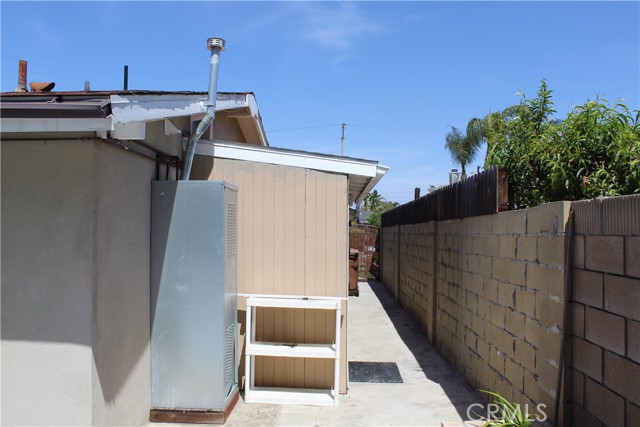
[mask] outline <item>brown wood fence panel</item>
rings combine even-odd
[[[462,218],[495,213],[507,210],[508,195],[507,180],[507,173],[505,169],[495,167],[465,179],[434,191],[420,198],[397,207],[387,212],[382,215],[382,226],[386,227],[398,225],[422,223],[434,220],[441,220]]]

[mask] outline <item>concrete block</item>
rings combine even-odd
[[[590,270],[619,274],[624,274],[624,238],[621,236],[586,236],[585,241],[585,267]]]
[[[505,307],[512,308],[516,307],[515,306],[515,295],[516,287],[508,283],[498,283],[498,296],[497,303]]]
[[[601,199],[593,199],[574,202],[570,205],[574,212],[575,228],[575,234],[592,235],[598,235],[602,234],[601,206],[602,204]]]
[[[533,373],[528,371],[529,370],[524,370],[523,372],[524,394],[527,398],[535,402],[539,402],[539,397],[540,391],[538,387],[537,380]]]
[[[602,200],[602,215],[603,231],[605,235],[640,235],[640,195],[631,195],[629,196],[624,196],[608,198]]]
[[[557,362],[542,358],[538,358],[536,362],[536,373],[538,376],[538,381],[543,385],[546,390],[555,390],[557,385],[558,373],[558,369]]]
[[[542,330],[541,339],[537,344],[534,344],[536,348],[537,354],[537,361],[540,357],[550,359],[557,361],[559,360],[561,343],[561,334],[555,331],[543,328]]]
[[[500,236],[496,235],[488,236],[482,238],[485,240],[485,252],[481,255],[492,256],[498,256],[499,250],[499,237]]]
[[[497,281],[490,279],[485,279],[484,282],[484,298],[492,302],[496,302],[497,304],[498,298],[498,285]]]
[[[594,307],[601,308],[603,307],[603,274],[598,272],[593,272],[584,270],[574,269],[573,272],[573,276],[572,291],[574,300]]]
[[[525,326],[526,330],[525,338],[526,342],[531,344],[537,347],[541,341],[542,337],[546,334],[543,329],[538,320],[531,318],[526,318]]]
[[[513,397],[515,392],[513,385],[508,382],[506,378],[502,377],[497,379],[495,386],[495,390],[501,395],[509,401],[514,401]]]
[[[570,202],[562,202],[547,203],[534,208],[528,209],[527,214],[527,234],[552,233],[552,234],[563,233],[568,219],[570,208]]]
[[[601,385],[589,378],[585,378],[585,409],[607,425],[614,426],[620,426],[624,425],[625,410],[624,399],[610,390]]]
[[[498,346],[502,329],[496,326],[490,322],[486,322],[485,327],[485,339],[488,345],[495,348]]]
[[[491,323],[492,323],[500,328],[505,328],[505,307],[501,306],[497,304],[491,304],[490,309],[490,319]]]
[[[585,241],[584,235],[574,235],[573,239],[573,243],[572,268],[584,269],[584,253],[585,249],[584,244],[584,239]]]
[[[527,209],[520,209],[522,210],[510,211],[505,213],[507,222],[507,234],[516,234],[518,235],[526,233],[527,215]]]
[[[526,334],[526,329],[525,325],[526,317],[522,314],[518,312],[507,309],[505,313],[506,313],[506,330],[516,337],[524,339]]]
[[[516,252],[516,236],[505,235],[507,236],[499,236],[499,244],[498,257],[506,259],[514,259]]]
[[[610,312],[617,314],[636,320],[640,320],[640,279],[635,279],[616,276],[606,275],[605,280],[604,292],[605,298],[605,309]]]
[[[536,319],[539,320],[543,327],[548,328],[559,328],[562,326],[564,313],[564,304],[555,300],[550,299],[541,294],[536,294]]]
[[[523,286],[526,284],[525,272],[527,263],[499,258],[493,258],[492,274],[491,277],[497,280]]]
[[[529,261],[537,261],[537,248],[538,240],[536,236],[518,236],[516,242],[516,259],[520,260]]]
[[[576,426],[585,427],[602,427],[602,423],[596,418],[592,415],[587,412],[584,408],[575,404],[571,404],[571,419],[572,425]]]
[[[584,376],[581,372],[574,369],[572,372],[572,384],[571,393],[573,401],[580,405],[584,405]]]
[[[515,304],[517,311],[522,313],[529,317],[535,317],[535,294],[532,290],[517,288],[515,290]]]
[[[625,236],[625,271],[626,275],[636,277],[640,277],[640,236]]]
[[[640,426],[640,406],[637,406],[627,400],[626,405],[626,426]]]
[[[573,335],[584,339],[585,317],[585,306],[581,304],[576,303],[572,303],[572,331]]]
[[[636,363],[632,361],[609,352],[604,352],[604,384],[608,387],[622,396],[640,406],[640,364]]]
[[[513,385],[515,390],[521,393],[524,389],[524,377],[523,368],[517,363],[510,358],[505,358],[505,376],[508,381]]]
[[[530,289],[535,290],[547,296],[554,296],[562,299],[564,295],[564,271],[553,267],[535,263],[527,263],[527,288]]]
[[[590,341],[607,349],[621,355],[625,355],[625,318],[603,311],[587,307],[585,314],[585,338]]]
[[[485,319],[489,317],[490,311],[489,313],[490,307],[490,301],[482,296],[479,296],[478,301],[478,315]]]
[[[574,369],[582,372],[601,383],[603,377],[602,366],[602,362],[603,358],[602,353],[602,348],[598,346],[576,337],[573,337],[572,342],[572,361]]]
[[[522,340],[515,340],[515,358],[522,366],[524,368],[532,372],[535,370],[536,353],[532,345],[527,343]]]
[[[630,359],[640,363],[640,323],[632,320],[627,320],[627,355]]]
[[[474,293],[470,292],[465,292],[465,308],[469,310],[474,313],[478,313],[478,297],[479,296]]]
[[[493,261],[493,257],[486,256],[478,256],[478,270],[476,273],[485,278],[491,278],[492,266]]]
[[[499,335],[499,339],[497,347],[505,354],[513,358],[515,357],[515,344],[516,338],[511,335],[508,332],[501,330]]]
[[[505,212],[491,215],[492,225],[492,234],[507,234],[508,221],[507,218],[507,214],[508,213]]]
[[[489,355],[489,346],[486,341],[481,337],[479,335],[476,345],[476,351],[479,358],[483,360],[483,363],[487,364],[488,363]]]
[[[464,340],[465,346],[469,349],[473,351],[476,351],[477,341],[477,337],[471,330],[467,329],[465,329]],[[466,354],[470,354],[470,351],[464,351],[461,353]]]
[[[551,235],[547,236],[542,236],[538,237],[538,242],[537,249],[538,247],[537,258],[539,262],[563,267],[565,264],[564,255],[565,257],[565,240],[564,235]]]
[[[486,247],[485,246],[486,240],[484,237],[474,236],[475,237],[471,237],[472,251],[472,253],[477,254],[485,254],[486,252]]]

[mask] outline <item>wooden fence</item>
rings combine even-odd
[[[399,206],[382,214],[382,227],[399,225],[421,223],[433,220],[441,220],[470,217],[495,213],[508,210],[508,197],[507,174],[506,169],[494,167],[466,179],[434,191],[413,201]]]

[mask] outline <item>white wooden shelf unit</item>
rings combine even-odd
[[[245,374],[245,402],[250,403],[293,404],[323,406],[338,406],[340,361],[340,338],[341,298],[301,298],[271,297],[263,295],[251,296],[246,299],[246,322],[247,328],[245,350],[246,359]],[[270,307],[304,309],[314,309],[335,310],[336,326],[333,344],[306,344],[259,342],[255,341],[256,327],[256,307]],[[329,390],[316,389],[262,387],[255,387],[255,356],[262,356],[335,359],[333,388]]]

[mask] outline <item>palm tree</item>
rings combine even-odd
[[[364,210],[374,211],[380,207],[384,199],[375,189],[374,191],[368,194],[364,199]]]
[[[455,127],[451,127],[451,131],[446,134],[446,140],[445,147],[450,153],[454,162],[461,164],[461,178],[466,179],[466,165],[475,160],[479,148],[484,139],[485,133],[485,126],[481,119],[474,118],[469,121],[466,131],[466,135]]]

